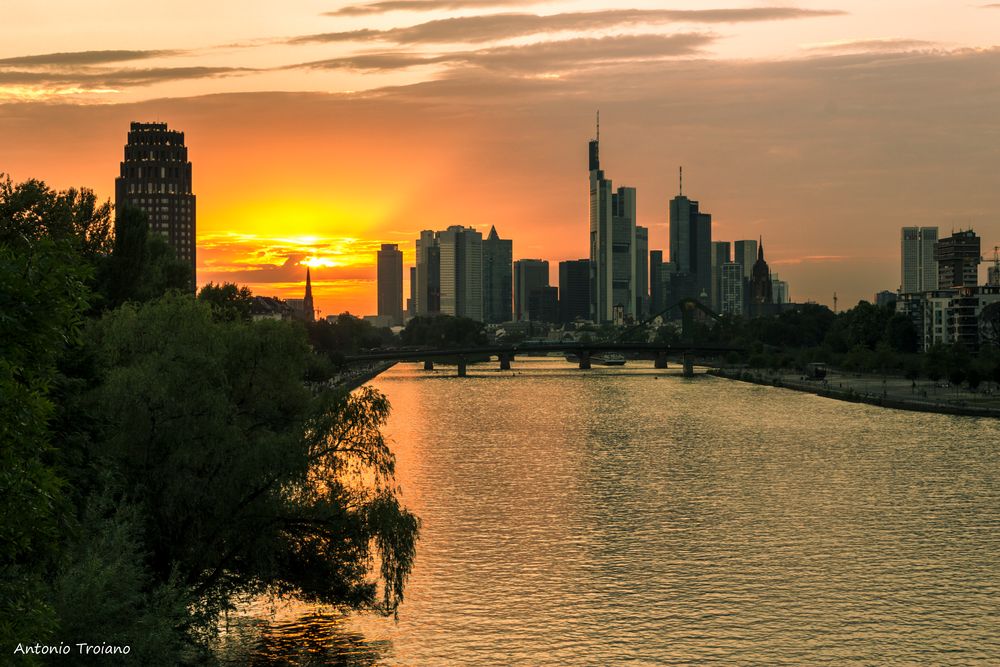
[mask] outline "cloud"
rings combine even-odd
[[[324,13],[327,16],[353,16],[366,15],[396,11],[416,11],[450,10],[491,7],[525,6],[543,3],[547,0],[384,0],[379,2],[347,6],[338,10]]]
[[[615,184],[637,187],[639,223],[651,228],[650,248],[666,248],[667,201],[676,193],[677,165],[684,164],[685,191],[713,216],[713,238],[724,240],[764,237],[766,251],[798,299],[830,300],[835,290],[845,304],[897,286],[900,226],[974,227],[989,248],[1000,238],[996,108],[1000,103],[1000,49],[902,53],[815,53],[775,62],[684,59],[623,61],[580,70],[558,80],[530,78],[499,69],[457,65],[432,81],[356,94],[254,93],[107,105],[0,105],[0,136],[7,138],[2,152],[16,179],[37,176],[61,185],[91,185],[112,193],[114,171],[92,157],[122,143],[129,119],[162,118],[188,134],[197,173],[200,229],[259,231],[263,239],[298,222],[293,204],[303,201],[341,201],[364,193],[339,223],[320,217],[295,232],[404,242],[407,250],[421,228],[439,228],[451,219],[514,239],[515,258],[539,256],[555,261],[587,256],[586,143],[593,133],[593,110],[601,108],[602,165]],[[325,309],[375,312],[373,249],[365,246],[368,267],[318,268],[312,273],[345,288]],[[250,282],[253,266],[242,266],[204,250],[199,276]],[[269,193],[286,191],[290,212],[255,226],[249,215]],[[276,273],[252,278],[301,282],[301,275],[282,266],[299,248],[293,246],[259,260]],[[348,221],[386,198],[398,195],[398,200],[359,227]],[[289,173],[302,187],[273,185]],[[288,296],[301,296],[301,288],[289,287]]]
[[[924,50],[938,46],[935,42],[922,40],[899,38],[888,38],[884,39],[874,39],[847,41],[808,45],[803,48],[812,51],[839,52],[897,52],[919,50]]]
[[[404,44],[427,43],[467,43],[486,42],[542,33],[602,29],[628,25],[643,25],[677,23],[727,23],[784,20],[839,15],[846,13],[839,10],[814,10],[780,7],[763,7],[743,9],[670,10],[650,10],[630,9],[589,12],[575,12],[546,15],[522,13],[508,13],[459,17],[429,21],[412,26],[382,30],[366,29],[299,36],[287,41],[291,44],[378,40]]]
[[[46,71],[15,69],[0,69],[0,85],[42,86],[47,85],[67,85],[79,87],[88,87],[115,88],[147,85],[171,81],[238,75],[255,71],[251,69],[224,67],[196,67],[187,67],[132,69],[109,69],[69,71]]]
[[[475,66],[493,70],[517,73],[546,73],[555,70],[575,69],[582,66],[605,63],[668,58],[696,54],[700,48],[714,41],[714,36],[698,33],[683,33],[672,35],[630,35],[600,38],[588,38],[543,42],[524,46],[506,47],[432,55],[413,53],[371,53],[306,63],[294,67],[321,69],[351,69],[367,71],[389,71],[427,65]]]
[[[13,65],[25,67],[50,66],[86,66],[146,59],[178,55],[185,52],[176,50],[91,50],[93,51],[64,52],[14,57],[0,59],[0,66],[8,66]]]

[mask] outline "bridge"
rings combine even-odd
[[[684,298],[641,322],[620,332],[615,340],[606,342],[565,341],[559,342],[538,342],[506,345],[502,344],[471,346],[397,348],[344,357],[344,363],[387,361],[423,361],[425,370],[433,370],[434,359],[447,359],[457,364],[459,377],[466,377],[468,361],[497,356],[501,370],[509,370],[516,355],[536,355],[544,353],[559,352],[577,357],[580,369],[590,369],[592,356],[604,352],[628,353],[654,359],[654,368],[667,368],[668,355],[682,355],[683,372],[685,377],[693,376],[693,358],[695,354],[712,355],[743,350],[732,346],[695,344],[693,319],[697,310],[718,321],[720,317],[695,298]],[[682,315],[681,343],[677,345],[651,342],[629,342],[621,340],[634,332],[642,330],[656,318],[667,313],[671,308],[679,308]]]
[[[355,363],[385,361],[423,361],[425,370],[432,370],[435,360],[446,361],[457,364],[459,376],[466,376],[468,363],[487,357],[498,357],[500,370],[510,370],[512,362],[516,356],[536,355],[557,352],[576,356],[580,369],[591,369],[593,355],[607,352],[628,353],[638,358],[653,359],[655,368],[667,368],[668,356],[682,355],[685,376],[693,373],[693,355],[715,355],[738,350],[730,346],[698,345],[685,344],[674,346],[661,343],[627,342],[588,342],[568,341],[564,342],[546,342],[433,348],[429,347],[388,349],[344,357],[345,363]]]

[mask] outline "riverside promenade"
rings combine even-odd
[[[824,380],[809,380],[800,372],[780,371],[776,372],[759,369],[722,368],[708,371],[709,374],[724,378],[807,392],[834,399],[869,404],[888,408],[969,416],[1000,417],[1000,390],[992,383],[985,383],[975,392],[940,381],[920,380],[912,381],[902,377],[851,373],[831,369]]]

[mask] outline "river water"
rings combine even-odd
[[[894,411],[705,376],[683,379],[676,370],[657,371],[647,362],[582,371],[560,359],[516,359],[513,372],[499,372],[495,364],[470,366],[470,378],[454,378],[454,366],[429,373],[414,364],[400,364],[372,381],[393,404],[386,434],[393,444],[404,501],[424,522],[417,559],[397,621],[292,603],[269,612],[255,607],[243,621],[251,654],[230,653],[232,662],[359,665],[745,665],[1000,664],[1000,420]]]

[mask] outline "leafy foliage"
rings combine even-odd
[[[247,286],[240,287],[232,283],[217,284],[211,282],[202,287],[198,295],[199,299],[210,304],[215,317],[223,321],[250,321],[253,302],[253,295]]]
[[[395,336],[387,329],[377,329],[369,323],[346,312],[338,316],[335,322],[321,320],[307,324],[309,340],[315,349],[333,357],[354,353],[364,349],[378,348],[395,341]]]
[[[350,395],[321,391],[311,382],[330,365],[312,352],[301,323],[247,321],[248,290],[214,285],[198,300],[192,298],[190,270],[159,235],[150,235],[144,214],[133,210],[121,211],[112,232],[109,203],[99,205],[90,191],[53,192],[36,180],[17,185],[0,179],[0,461],[0,646],[26,639],[43,642],[59,633],[79,641],[128,643],[141,664],[171,664],[205,657],[191,649],[213,631],[218,614],[243,593],[293,593],[322,602],[395,613],[414,558],[418,521],[399,504],[392,481],[394,460],[379,431],[390,411],[385,397],[367,388]]]
[[[431,317],[416,317],[407,322],[406,326],[401,333],[401,340],[404,345],[436,346],[440,347],[474,345],[484,345],[488,341],[483,324],[467,318],[444,315],[438,315]]]
[[[175,575],[204,601],[210,614],[225,608],[233,595],[268,592],[294,593],[327,603],[394,611],[402,598],[402,586],[412,562],[417,520],[399,506],[391,490],[393,459],[378,430],[388,415],[388,402],[370,389],[351,395],[324,393],[314,398],[303,382],[309,351],[303,330],[289,322],[264,321],[250,324],[214,321],[210,306],[176,294],[141,306],[126,305],[96,323],[91,334],[96,354],[107,371],[93,397],[93,409],[106,422],[98,454],[117,463],[129,487],[142,502],[145,516],[144,541],[150,549],[153,574],[160,583]],[[366,575],[374,541],[383,566],[387,598],[375,604],[376,584]],[[351,487],[343,478],[347,472],[375,482]]]

